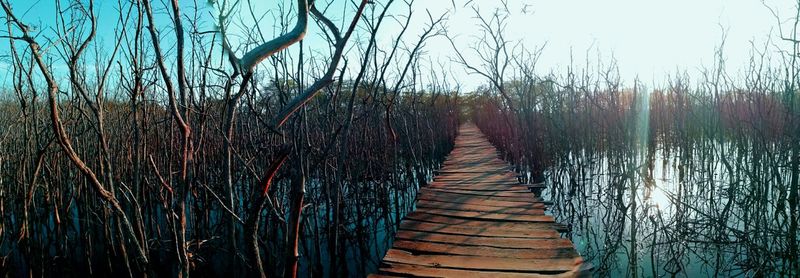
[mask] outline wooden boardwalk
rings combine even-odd
[[[473,124],[465,124],[461,128],[453,150],[432,183],[419,191],[416,211],[407,215],[401,223],[393,245],[383,259],[378,273],[370,277],[575,277],[582,270],[581,259],[570,240],[561,238],[556,229],[553,217],[544,214],[545,206],[525,185],[519,184],[515,174],[509,170],[509,165],[499,158],[496,150]]]

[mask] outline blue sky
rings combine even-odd
[[[541,72],[562,71],[573,61],[579,65],[586,61],[587,50],[593,64],[599,55],[605,61],[616,59],[623,79],[630,82],[637,77],[646,82],[660,83],[666,75],[685,70],[697,74],[699,67],[712,65],[715,47],[721,43],[724,29],[726,36],[725,52],[729,71],[734,73],[745,67],[752,48],[751,43],[761,46],[769,39],[783,48],[789,46],[777,39],[778,21],[766,6],[772,7],[786,21],[794,16],[796,2],[789,0],[679,0],[666,1],[645,0],[508,0],[512,15],[507,33],[510,40],[517,41],[529,49],[547,44],[538,67]],[[487,15],[497,7],[499,1],[479,0],[468,1],[416,0],[413,7],[412,25],[407,36],[409,41],[414,41],[427,22],[426,10],[435,16],[447,13],[449,31],[459,45],[468,45],[475,42],[476,26],[473,10],[462,5],[468,2]],[[43,36],[53,37],[47,30],[54,24],[55,0],[10,0],[11,5],[24,21],[38,27]],[[96,0],[96,9],[100,22],[99,39],[105,43],[113,41],[113,30],[117,17],[117,1]],[[427,59],[447,63],[453,56],[451,46],[442,36],[429,41],[426,50]],[[470,75],[453,63],[448,70],[454,79],[466,88],[473,88],[484,82],[479,77]],[[271,0],[267,1],[254,1],[254,9],[257,14],[275,13],[277,4],[292,5],[292,0]],[[7,83],[8,68],[5,57],[8,50],[7,41],[0,42],[0,84]],[[326,46],[321,42],[318,28],[312,23],[306,46],[310,48]],[[348,13],[342,14],[340,7],[350,1],[334,0],[335,6],[331,17],[344,25]],[[388,23],[380,40],[388,43],[399,31],[399,24]],[[204,12],[200,14],[209,23],[213,21],[207,0],[196,0]],[[155,0],[154,4],[159,22],[167,22],[163,2]],[[277,35],[271,20],[265,20],[261,25],[266,37]],[[402,1],[395,1],[393,13],[398,14],[406,13]],[[196,1],[182,1],[186,14]],[[240,15],[248,21],[249,11],[242,10]],[[246,30],[234,28],[234,33]],[[211,24],[203,27],[212,30]]]

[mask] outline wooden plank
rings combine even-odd
[[[485,191],[507,191],[505,190],[514,191],[526,192],[531,193],[527,187],[516,185],[500,185],[492,184],[476,186],[472,185],[454,184],[433,181],[424,188],[441,188],[446,189],[448,188],[456,190],[462,190]]]
[[[512,186],[506,186],[504,185],[500,186],[490,185],[482,186],[478,187],[469,185],[449,185],[435,184],[431,183],[423,188],[433,189],[437,189],[448,190],[446,189],[465,191],[472,191],[477,193],[482,192],[492,193],[505,192],[513,192],[515,193],[526,194],[522,196],[528,197],[532,196],[530,190],[526,188],[522,187]]]
[[[504,207],[530,207],[532,204],[534,207],[538,204],[543,204],[542,202],[534,201],[527,201],[523,202],[513,201],[507,201],[469,196],[443,196],[428,194],[421,195],[418,196],[418,200],[426,200],[442,202],[472,204],[489,206]]]
[[[460,171],[467,172],[463,174],[474,174],[490,172],[497,172],[503,170],[507,168],[507,166],[503,166],[497,165],[498,166],[487,167],[484,165],[478,164],[472,165],[462,164],[457,165],[443,165],[441,169],[443,171]],[[445,175],[449,176],[452,174],[447,174]],[[501,172],[506,172],[505,170]]]
[[[366,277],[371,278],[381,278],[398,277],[405,277],[403,276],[398,275],[384,274],[370,274]]]
[[[519,181],[513,180],[496,180],[492,181],[484,180],[480,181],[458,180],[453,179],[449,180],[437,178],[435,176],[433,182],[439,183],[443,183],[456,186],[465,186],[474,187],[480,185],[490,184],[497,185],[502,185],[511,186],[520,185]]]
[[[472,160],[468,161],[447,161],[443,164],[443,168],[447,170],[448,169],[468,167],[490,167],[490,169],[497,169],[506,167],[510,167],[507,163],[491,161]]]
[[[516,238],[494,237],[468,236],[463,235],[445,234],[431,233],[403,230],[399,230],[396,235],[396,238],[411,241],[456,244],[466,246],[479,246],[512,249],[568,249],[573,248],[571,242],[567,239],[560,238],[556,235],[551,235],[547,238]]]
[[[478,219],[500,221],[534,222],[554,222],[554,218],[548,215],[544,215],[542,210],[542,215],[527,215],[511,214],[495,213],[483,212],[465,211],[430,208],[426,208],[418,208],[419,211],[437,215],[444,215],[462,218],[473,219]]]
[[[467,236],[474,235],[479,235],[485,237],[523,238],[559,238],[558,233],[549,226],[541,226],[535,229],[499,229],[493,226],[481,227],[462,225],[452,225],[439,223],[415,221],[410,219],[406,219],[400,224],[400,229],[419,232],[424,232],[461,235]]]
[[[453,192],[439,191],[431,194],[446,198],[465,198],[465,197],[477,199],[483,199],[499,201],[522,202],[531,202],[535,200],[534,195],[529,193],[527,197],[522,197],[492,196],[487,196],[479,194],[472,194],[464,192]],[[429,190],[424,188],[420,190],[419,194],[430,194],[432,190]]]
[[[511,205],[492,205],[486,204],[486,201],[480,200],[475,200],[470,203],[470,199],[460,202],[444,199],[419,199],[417,202],[417,206],[440,206],[441,208],[452,209],[462,207],[467,210],[482,211],[487,211],[501,209],[538,209],[542,210],[546,208],[546,204],[540,202],[534,203],[511,203]]]
[[[445,169],[439,170],[434,170],[433,172],[439,175],[456,174],[468,174],[489,173],[503,174],[514,169],[510,167],[504,167],[504,168],[489,170],[484,171],[480,172],[471,171],[463,169],[443,170]]]
[[[461,194],[474,195],[496,197],[500,197],[521,198],[527,200],[531,200],[533,196],[529,190],[519,191],[514,191],[510,190],[506,191],[486,191],[467,189],[444,188],[438,187],[425,187],[420,190],[423,191],[435,191],[453,194]]]
[[[434,177],[435,182],[446,183],[456,185],[482,185],[486,184],[495,183],[499,185],[521,185],[516,178],[502,178],[498,177],[492,178],[488,178],[477,176],[451,177],[449,176],[438,176]]]
[[[536,208],[524,208],[502,207],[491,207],[479,205],[469,204],[447,203],[423,200],[419,200],[416,204],[417,208],[440,209],[454,210],[469,211],[491,213],[509,214],[532,215],[543,213],[544,207]]]
[[[472,173],[451,174],[444,174],[436,176],[437,179],[448,180],[459,180],[463,179],[465,180],[479,178],[483,181],[502,180],[511,178],[516,179],[516,175],[510,172],[506,171],[500,172],[498,173],[495,167],[488,168],[484,167],[478,168],[471,168]],[[462,168],[458,170],[465,170]]]
[[[575,259],[571,258],[529,259],[504,258],[450,255],[413,255],[407,252],[399,250],[389,250],[384,258],[385,261],[390,262],[419,265],[438,267],[464,269],[470,269],[494,271],[507,271],[530,272],[545,274],[556,274],[566,272],[572,270],[575,264]]]
[[[499,248],[484,246],[475,246],[459,245],[442,243],[424,242],[402,240],[398,240],[394,242],[393,248],[406,251],[415,254],[434,254],[445,255],[449,254],[458,255],[507,258],[526,259],[566,258],[576,258],[577,252],[572,248],[542,249],[515,249]]]
[[[390,275],[394,274],[399,276],[408,275],[412,273],[418,277],[448,277],[471,278],[554,278],[575,277],[570,273],[551,275],[547,275],[535,273],[504,272],[492,271],[470,270],[466,270],[446,268],[441,268],[417,265],[387,262],[383,262],[383,267],[378,271]]]
[[[462,226],[463,226],[509,230],[518,230],[522,231],[526,230],[545,229],[552,229],[561,224],[546,222],[503,222],[488,220],[471,219],[459,218],[448,216],[434,215],[422,212],[413,212],[405,217],[404,220],[408,219],[414,221],[435,223]]]

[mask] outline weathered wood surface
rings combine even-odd
[[[383,259],[378,273],[370,277],[572,277],[586,274],[581,258],[570,241],[562,238],[556,230],[558,226],[552,217],[544,214],[545,204],[531,192],[527,186],[519,183],[507,164],[498,157],[497,151],[473,124],[465,124],[461,128],[453,150],[433,181],[419,192],[415,211],[407,215],[401,223],[393,245]]]

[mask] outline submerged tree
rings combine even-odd
[[[93,1],[59,1],[54,32],[37,33],[19,17],[9,2],[2,0],[13,72],[12,87],[0,101],[4,115],[20,115],[19,120],[0,124],[0,183],[2,230],[0,234],[0,274],[43,276],[59,273],[138,276],[143,274],[184,276],[232,271],[238,275],[283,276],[364,274],[377,265],[370,258],[374,248],[389,248],[382,239],[392,235],[375,228],[383,222],[390,231],[412,204],[414,193],[450,149],[458,124],[457,93],[443,87],[433,91],[418,91],[423,42],[441,31],[440,21],[432,16],[422,35],[405,54],[399,46],[411,19],[411,2],[407,2],[407,21],[397,21],[402,30],[388,52],[378,41],[383,20],[392,16],[392,0],[385,3],[305,0],[279,4],[274,15],[275,39],[261,31],[264,19],[250,1],[216,1],[207,6],[194,6],[176,1],[161,2],[144,0],[103,4],[115,6],[115,26],[105,26]],[[319,26],[322,43],[305,43],[310,23]],[[353,252],[365,255],[359,265],[337,259]],[[102,40],[98,29],[114,28],[112,43]],[[335,7],[344,7],[345,19],[331,19]],[[40,101],[41,80],[46,84],[46,104]],[[355,70],[347,66],[349,59],[364,66]],[[405,66],[396,72],[392,66],[401,63]],[[216,18],[205,18],[211,9]]]

